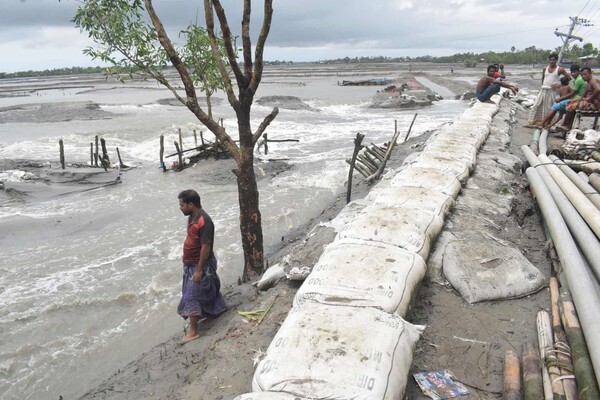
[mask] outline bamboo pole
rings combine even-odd
[[[125,168],[127,167],[122,161],[119,149],[120,148],[116,147],[116,150],[119,162],[119,167],[121,168]]]
[[[95,137],[95,157],[94,166],[98,167],[99,155],[99,138],[97,134]]]
[[[415,113],[415,114],[407,132],[407,133],[403,141],[403,143],[407,141],[408,140],[414,123],[418,114],[419,113]]]
[[[374,150],[368,147],[365,147],[365,151],[366,151],[378,160],[379,162],[383,162],[384,158],[385,160],[385,155],[381,155]]]
[[[106,142],[104,138],[102,138],[100,139],[102,150],[102,157],[104,161],[105,165],[109,165],[110,160],[109,159],[108,152],[107,154]]]
[[[551,328],[550,316],[545,310],[540,310],[537,315],[536,324],[537,322],[538,341],[540,353],[540,357],[543,362],[542,365],[542,377],[544,393],[544,400],[552,400],[554,399],[552,382],[548,368],[545,362],[546,353],[551,349],[551,335],[549,332]]]
[[[205,144],[203,136],[203,132],[201,129],[199,133],[200,133],[201,143],[203,147]]]
[[[351,201],[352,181],[353,176],[353,172],[355,168],[356,159],[358,154],[362,147],[362,140],[364,139],[364,135],[357,133],[357,134],[354,140],[354,149],[351,161],[350,162],[350,166],[348,175],[347,186],[347,192],[346,199],[347,205]],[[265,146],[266,144],[266,137],[265,139]]]
[[[524,346],[522,355],[523,371],[523,395],[524,400],[538,400],[544,398],[544,393],[542,381],[542,368],[539,353],[531,342],[527,342]]]
[[[562,290],[560,294],[560,299],[561,317],[572,354],[573,366],[577,384],[579,400],[593,400],[600,399],[600,390],[594,374],[594,370],[586,343],[573,302],[569,294],[566,290]]]
[[[268,153],[268,137],[267,133],[264,133],[263,137],[264,139],[264,154],[267,155]]]
[[[513,350],[505,350],[504,357],[504,372],[503,395],[503,400],[521,400],[521,396],[520,367],[519,358]]]
[[[565,398],[569,400],[577,400],[577,387],[572,374],[573,368],[571,362],[571,356],[565,333],[562,326],[559,309],[559,294],[558,281],[556,277],[552,276],[549,283],[550,291],[552,318],[552,325],[554,337],[554,348],[553,353],[555,361],[558,364],[564,392]]]
[[[194,129],[193,132],[194,139],[194,143],[196,148],[198,147],[197,134],[196,129]]]
[[[377,170],[377,165],[373,164],[371,160],[369,160],[364,154],[360,154],[358,155],[358,159],[373,175]]]
[[[163,170],[163,172],[166,172],[167,170],[166,166],[164,162],[164,135],[161,135],[160,138],[160,151],[159,155],[160,159],[160,166]]]
[[[184,149],[182,139],[182,133],[181,128],[178,128],[178,133],[179,147],[180,151],[183,151]]]
[[[91,141],[90,146],[90,166],[94,166],[94,157],[93,144]]]
[[[180,171],[183,167],[183,158],[179,145],[177,141],[174,142],[174,143],[176,150],[178,154],[178,159],[179,165],[178,163],[178,168]]]
[[[59,142],[59,154],[61,167],[64,171],[65,167],[65,163],[64,146],[63,139],[60,139]]]

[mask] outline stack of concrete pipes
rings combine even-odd
[[[540,155],[536,156],[530,148],[523,145],[522,149],[530,165],[526,172],[531,186],[531,190],[536,198],[548,227],[566,277],[566,282],[573,298],[587,344],[596,379],[600,383],[600,312],[600,241],[600,194],[568,166],[556,157],[546,155],[545,139],[548,133],[543,131],[540,141]]]
[[[365,199],[352,202],[331,222],[338,232],[335,240],[328,246],[297,293],[292,308],[256,369],[253,380],[253,392],[239,396],[235,400],[339,398],[350,399],[401,399],[406,386],[414,348],[424,327],[411,324],[403,319],[425,273],[429,252],[458,193],[475,166],[477,152],[488,136],[493,115],[497,112],[501,96],[494,96],[494,103],[476,103],[451,125],[445,127],[430,140],[422,152],[404,163],[397,173],[388,175],[374,187]]]

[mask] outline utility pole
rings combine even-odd
[[[588,26],[592,26],[587,19],[576,17],[569,17],[572,22],[568,33],[566,34],[558,31],[558,29],[555,30],[554,34],[559,37],[563,40],[563,45],[560,51],[558,59],[557,64],[561,64],[564,51],[568,48],[568,44],[570,40],[577,40],[581,42],[583,41],[583,38],[576,36],[572,35],[574,28],[578,25]]]

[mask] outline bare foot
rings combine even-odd
[[[182,345],[197,339],[201,336],[198,334],[194,334],[196,335],[185,335],[180,339],[179,344]]]

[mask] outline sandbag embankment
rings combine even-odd
[[[337,231],[336,239],[328,246],[297,293],[293,308],[254,373],[253,390],[267,394],[278,392],[303,398],[337,398],[394,399],[402,397],[412,359],[412,352],[423,327],[415,326],[404,320],[409,302],[423,278],[423,263],[442,228],[446,216],[477,162],[477,152],[488,136],[493,115],[498,111],[501,97],[495,95],[493,104],[476,103],[451,125],[432,136],[422,152],[406,161],[400,169],[387,174],[365,199],[352,201],[329,225]]]

